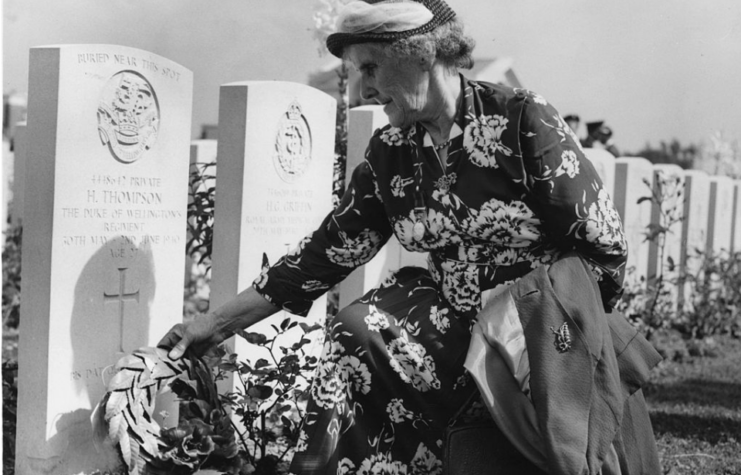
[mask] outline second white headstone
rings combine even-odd
[[[336,100],[315,88],[295,83],[254,81],[222,85],[220,93],[218,154],[212,263],[211,308],[217,308],[251,285],[260,273],[264,252],[272,264],[293,249],[303,237],[315,230],[332,207],[332,191]],[[306,322],[323,322],[326,316],[326,297],[316,300]],[[254,358],[257,349],[237,338],[234,348],[241,360]],[[271,334],[270,324],[285,317],[284,311],[248,330]]]

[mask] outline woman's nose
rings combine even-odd
[[[378,91],[372,86],[371,81],[361,77],[361,82],[360,93],[362,100],[371,100],[378,95]]]

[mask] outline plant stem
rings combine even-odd
[[[234,422],[231,417],[229,417],[230,423],[235,432],[240,438],[240,442],[244,448],[244,450],[250,460],[253,464],[255,460],[254,458],[254,454],[250,454],[249,448],[244,438],[244,434],[240,431]]]

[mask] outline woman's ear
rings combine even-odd
[[[435,60],[434,56],[428,55],[424,55],[420,57],[419,58],[419,65],[422,70],[426,72],[430,71],[431,70],[433,65],[434,65]]]

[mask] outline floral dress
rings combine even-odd
[[[268,300],[293,314],[306,315],[313,300],[374,256],[393,233],[407,250],[429,253],[428,268],[403,268],[339,313],[331,323],[313,385],[299,444],[290,470],[294,474],[442,474],[442,437],[450,419],[476,388],[463,367],[473,319],[482,305],[482,293],[512,284],[533,269],[551,262],[564,252],[576,249],[588,262],[598,280],[604,302],[609,303],[620,294],[627,251],[619,217],[593,166],[585,157],[578,140],[550,103],[531,91],[469,80],[461,76],[463,96],[456,121],[460,133],[453,138],[443,163],[420,125],[404,130],[388,126],[375,132],[367,149],[365,161],[356,168],[342,202],[297,248],[261,274],[253,286]]]

